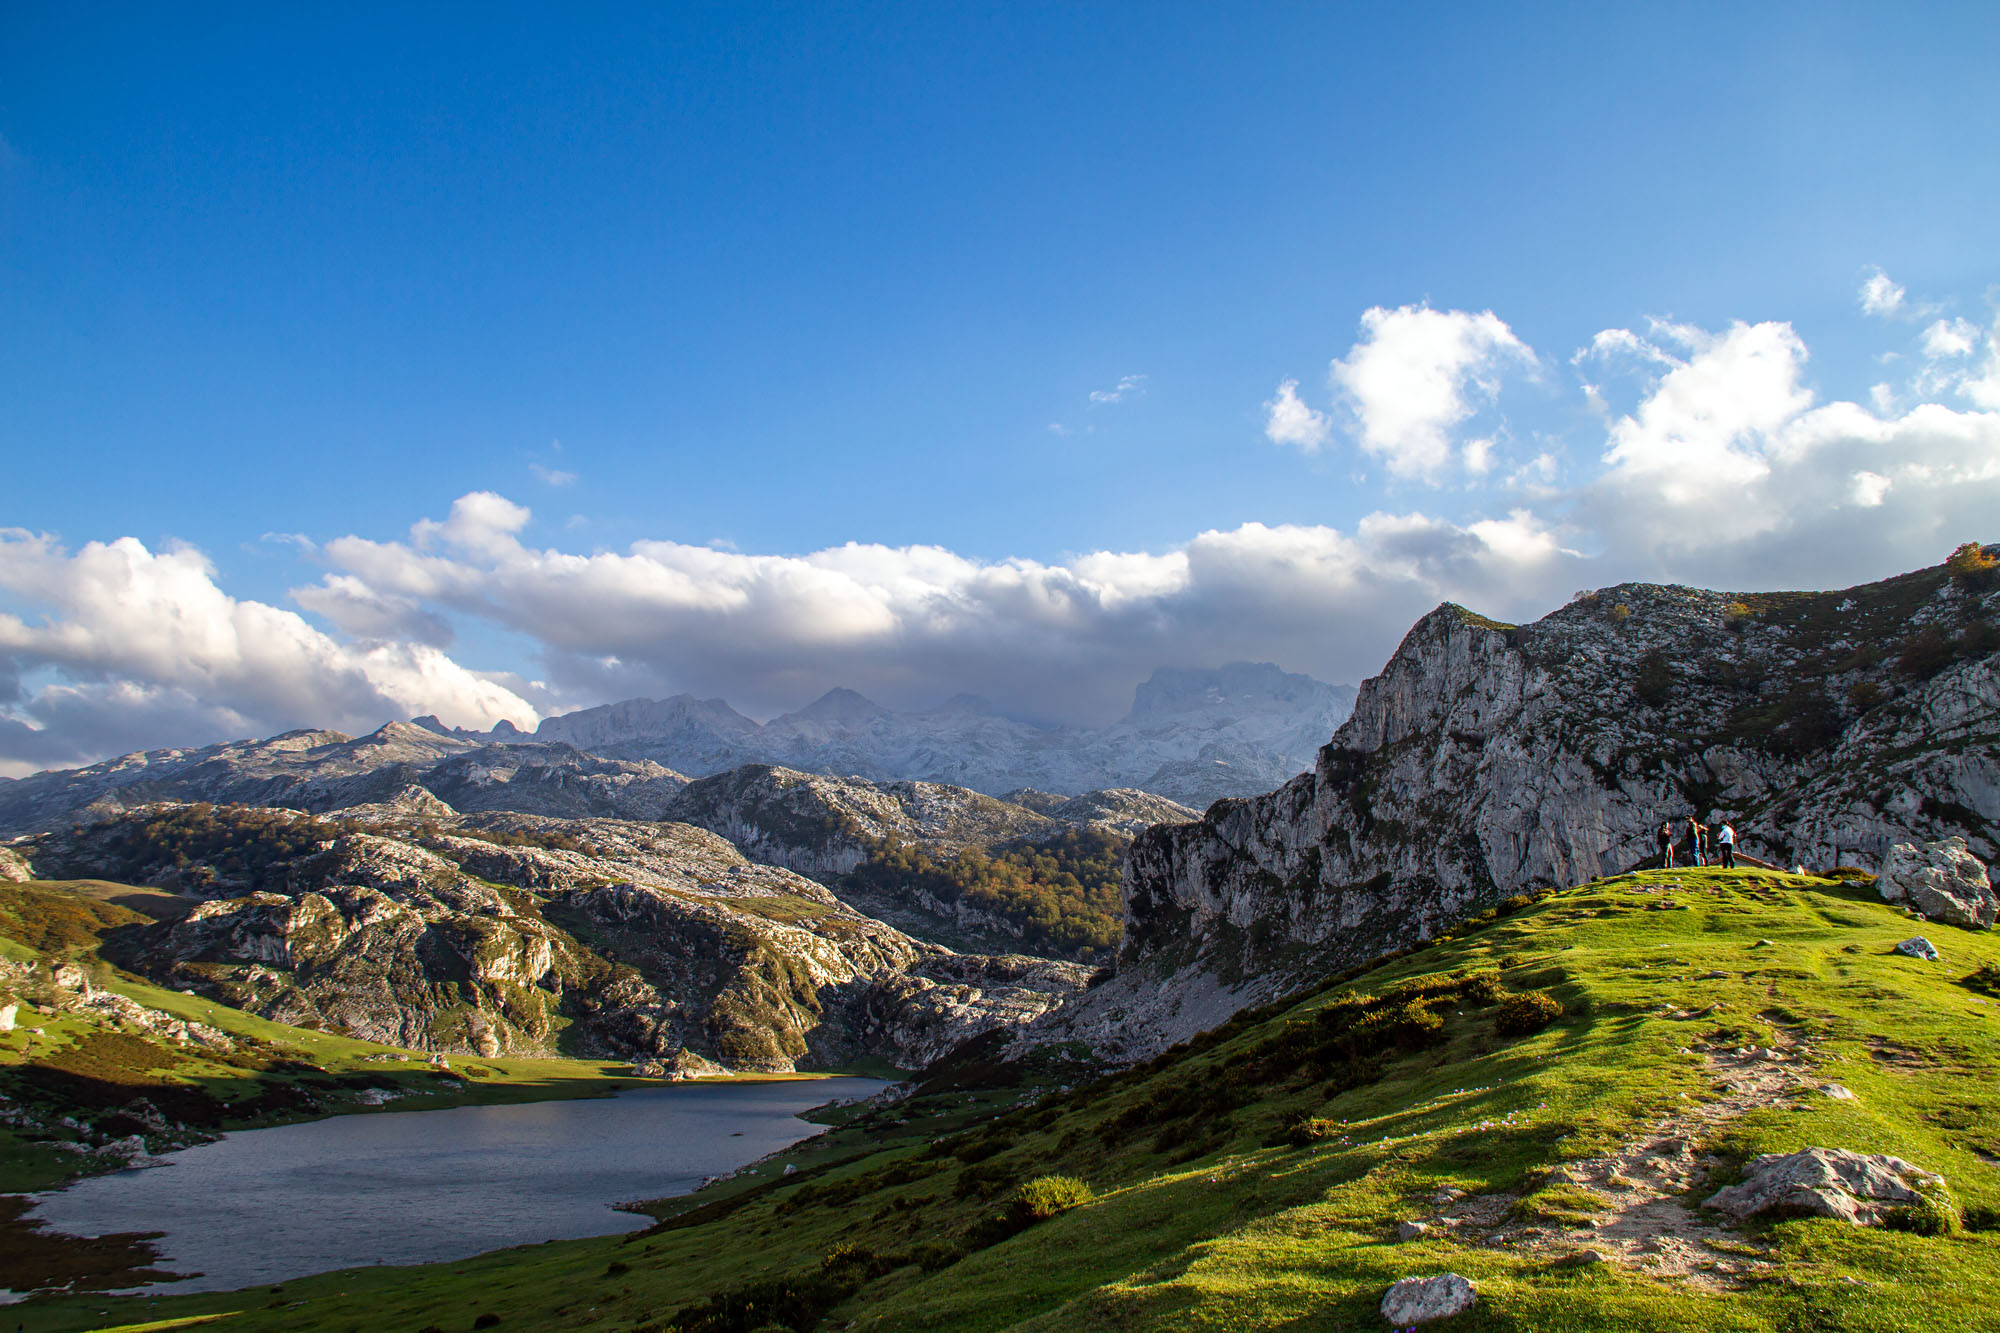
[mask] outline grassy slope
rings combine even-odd
[[[832,1312],[832,1326],[885,1329],[1376,1328],[1379,1295],[1400,1276],[1458,1270],[1481,1284],[1481,1308],[1448,1327],[1499,1330],[1967,1329],[2000,1327],[2000,1232],[1925,1237],[1805,1219],[1752,1229],[1776,1259],[1748,1287],[1719,1296],[1617,1267],[1437,1238],[1395,1243],[1398,1221],[1427,1214],[1435,1190],[1526,1191],[1515,1216],[1550,1223],[1578,1211],[1575,1191],[1541,1184],[1548,1167],[1630,1142],[1663,1114],[1718,1094],[1700,1051],[1793,1037],[1811,1051],[1819,1074],[1858,1093],[1852,1102],[1810,1093],[1741,1116],[1704,1146],[1726,1159],[1697,1199],[1751,1154],[1819,1145],[1894,1153],[1944,1175],[1968,1212],[2000,1206],[2000,1005],[1960,983],[1974,969],[2000,962],[2000,938],[1926,925],[1946,961],[1928,965],[1892,952],[1917,927],[1862,887],[1753,872],[1645,873],[1570,890],[1288,1005],[1246,1017],[1149,1067],[995,1118],[992,1094],[940,1091],[803,1147],[789,1180],[777,1166],[676,1204],[687,1222],[626,1238],[557,1243],[420,1269],[353,1271],[235,1294],[123,1302],[83,1299],[19,1308],[28,1329],[72,1329],[227,1312],[233,1329],[465,1328],[489,1311],[507,1328],[654,1329],[694,1302],[755,1278],[813,1271],[836,1243],[903,1258],[927,1242],[975,1246],[963,1260],[929,1273],[910,1263],[872,1277]],[[1358,1060],[1316,1043],[1326,1009],[1393,1017],[1399,1010],[1350,998],[1490,970],[1512,991],[1542,990],[1568,1007],[1556,1025],[1526,1038],[1500,1038],[1476,988],[1443,989],[1440,1044],[1413,1051],[1361,1042]],[[1087,1178],[1098,1200],[981,1249],[971,1231],[999,1211],[1013,1181],[1055,1171]],[[1325,1140],[1294,1148],[1274,1131],[1302,1113],[1337,1122]]]
[[[94,1012],[39,1015],[23,1005],[15,1032],[0,1033],[0,1091],[28,1064],[68,1066],[113,1086],[109,1096],[161,1098],[159,1089],[193,1090],[224,1105],[216,1129],[275,1124],[337,1112],[376,1110],[355,1097],[364,1081],[401,1094],[381,1108],[397,1111],[601,1095],[647,1082],[629,1077],[628,1066],[603,1060],[451,1057],[452,1075],[434,1071],[423,1053],[274,1023],[202,998],[156,987],[102,961],[96,950],[102,939],[125,926],[184,913],[187,901],[153,890],[93,881],[0,885],[0,956],[14,962],[71,959],[93,974],[94,983],[146,1006],[222,1030],[241,1043],[238,1052],[220,1056],[116,1028]],[[80,1158],[38,1145],[15,1131],[0,1126],[0,1191],[41,1190],[89,1168]]]

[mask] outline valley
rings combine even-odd
[[[195,1143],[217,1129],[439,1098],[531,1096],[741,1076],[874,1073],[902,1080],[864,1105],[827,1110],[828,1131],[651,1210],[653,1228],[393,1273],[286,1279],[283,1292],[146,1297],[145,1317],[342,1329],[371,1309],[421,1328],[470,1324],[632,1329],[1362,1326],[1397,1278],[1451,1270],[1478,1292],[1462,1328],[1794,1328],[1953,1327],[1999,1260],[2000,1127],[1983,1092],[2000,1078],[1992,862],[2000,844],[2000,579],[1947,565],[1833,593],[1753,595],[1631,585],[1585,594],[1534,625],[1504,625],[1448,603],[1420,621],[1298,777],[1199,811],[1136,787],[1060,793],[834,775],[752,761],[691,778],[652,760],[397,723],[360,740],[320,732],[37,776],[4,793],[9,819],[45,822],[0,848],[10,977],[43,1028],[0,1078],[15,1113],[14,1171],[29,1186]],[[1890,1227],[1732,1217],[1706,1205],[1760,1159],[1810,1148],[1902,1160]],[[1652,829],[1688,815],[1739,830],[1752,869],[1657,869]],[[34,1328],[94,1328],[126,1307],[44,1294],[22,1308]],[[1880,1325],[1884,1305],[1943,1281],[1923,1319]]]

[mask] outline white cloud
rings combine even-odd
[[[1878,267],[1873,269],[1860,288],[1858,295],[1864,313],[1874,316],[1885,317],[1893,316],[1903,307],[1906,297],[1906,289],[1889,278],[1885,272]]]
[[[973,559],[943,547],[850,543],[804,554],[770,555],[658,539],[595,552],[529,545],[530,510],[497,493],[472,491],[398,540],[356,533],[315,544],[326,573],[293,597],[330,632],[291,611],[229,597],[199,552],[154,551],[129,538],[68,551],[46,535],[0,533],[0,592],[47,609],[40,621],[0,615],[0,771],[100,756],[144,744],[195,743],[310,724],[355,729],[426,711],[469,726],[646,693],[720,695],[753,712],[778,712],[843,683],[899,707],[926,707],[961,689],[983,694],[1017,716],[1096,723],[1123,709],[1133,684],[1158,666],[1252,658],[1347,681],[1375,672],[1414,618],[1446,598],[1510,620],[1559,606],[1573,588],[1643,578],[1734,588],[1836,587],[1934,562],[1967,537],[1988,537],[2000,503],[2000,411],[1961,410],[1967,400],[2000,409],[2000,354],[1986,337],[1940,401],[1822,402],[1808,385],[1806,343],[1785,323],[1735,324],[1717,331],[1664,322],[1600,332],[1576,358],[1616,403],[1588,441],[1538,437],[1530,462],[1503,459],[1505,436],[1453,434],[1502,368],[1530,356],[1496,318],[1411,308],[1382,312],[1342,367],[1413,459],[1412,435],[1434,430],[1453,462],[1496,489],[1450,496],[1465,513],[1377,512],[1344,527],[1246,523],[1154,551],[1092,550],[1057,561]],[[537,681],[473,670],[447,653],[454,624],[533,644]],[[1332,425],[1285,381],[1266,407],[1266,435],[1309,450],[1328,441]],[[1419,407],[1392,411],[1382,398],[1396,382],[1411,386]],[[1391,374],[1373,359],[1401,347],[1402,372]]]
[[[1287,379],[1279,385],[1276,395],[1264,404],[1266,415],[1265,435],[1273,443],[1296,446],[1308,452],[1315,452],[1331,440],[1332,426],[1328,416],[1309,407],[1297,395],[1298,381]]]
[[[1878,473],[1863,470],[1853,474],[1851,494],[1853,503],[1857,506],[1867,508],[1879,507],[1893,485],[1890,479]]]
[[[1977,347],[1981,334],[1979,327],[1962,316],[1948,321],[1939,318],[1924,331],[1922,347],[1926,356],[1936,359],[1952,358],[1970,355]]]
[[[429,712],[467,724],[488,725],[504,716],[524,725],[539,716],[528,702],[455,663],[430,643],[386,639],[356,644],[337,642],[291,611],[230,597],[215,584],[213,568],[202,554],[186,547],[154,552],[134,538],[89,543],[72,554],[50,537],[16,529],[0,532],[0,588],[49,612],[38,620],[0,613],[0,661],[13,681],[37,674],[57,679],[14,698],[14,721],[39,732],[35,747],[47,753],[69,745],[74,754],[94,753],[104,734],[103,716],[138,718],[142,733],[164,716],[205,719],[207,724],[272,731],[305,725],[372,727],[389,718]],[[356,581],[334,578],[323,591],[327,600],[390,602]],[[411,606],[401,622],[379,627],[406,632],[428,614]]]
[[[561,487],[573,484],[578,478],[575,472],[547,468],[539,463],[530,462],[529,467],[532,474],[542,483],[554,487]]]
[[[1493,312],[1436,311],[1424,305],[1371,309],[1362,318],[1363,338],[1331,366],[1330,378],[1355,413],[1361,448],[1383,460],[1394,476],[1437,482],[1452,460],[1450,430],[1471,416],[1479,404],[1496,397],[1502,372],[1510,366],[1533,367],[1536,357]]]
[[[1095,390],[1090,392],[1089,400],[1092,405],[1106,405],[1119,403],[1127,398],[1142,395],[1145,391],[1147,377],[1144,373],[1122,376],[1111,390]]]

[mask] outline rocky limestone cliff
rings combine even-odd
[[[1961,836],[1988,866],[2000,848],[2000,594],[1993,582],[1936,568],[1841,592],[1749,595],[1631,584],[1586,595],[1533,625],[1508,626],[1446,604],[1417,623],[1308,772],[1263,797],[1220,802],[1197,823],[1158,826],[1137,838],[1128,857],[1119,977],[1038,1029],[1042,1037],[1078,1037],[1134,1059],[1263,997],[1422,939],[1509,895],[1616,872],[1646,861],[1660,820],[1690,814],[1734,823],[1745,850],[1781,863],[1876,865],[1893,842]]]
[[[1083,986],[1087,968],[1030,960],[957,956],[858,913],[806,876],[749,861],[723,838],[688,826],[498,814],[439,816],[384,807],[369,817],[198,805],[160,805],[16,844],[39,878],[95,877],[156,885],[196,899],[187,916],[118,939],[119,960],[170,986],[194,989],[268,1018],[423,1049],[491,1054],[564,1051],[673,1062],[683,1051],[739,1069],[830,1068],[867,1056],[902,1063],[996,1027],[1035,1017]]]

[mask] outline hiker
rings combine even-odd
[[[1656,833],[1656,845],[1663,869],[1674,869],[1674,837],[1670,821],[1663,821]]]
[[[1715,835],[1715,842],[1721,866],[1730,869],[1735,869],[1734,849],[1735,833],[1732,826],[1725,821]]]
[[[1691,865],[1699,867],[1706,863],[1702,852],[1702,835],[1706,832],[1706,828],[1698,822],[1694,815],[1690,814],[1686,821],[1688,847]]]

